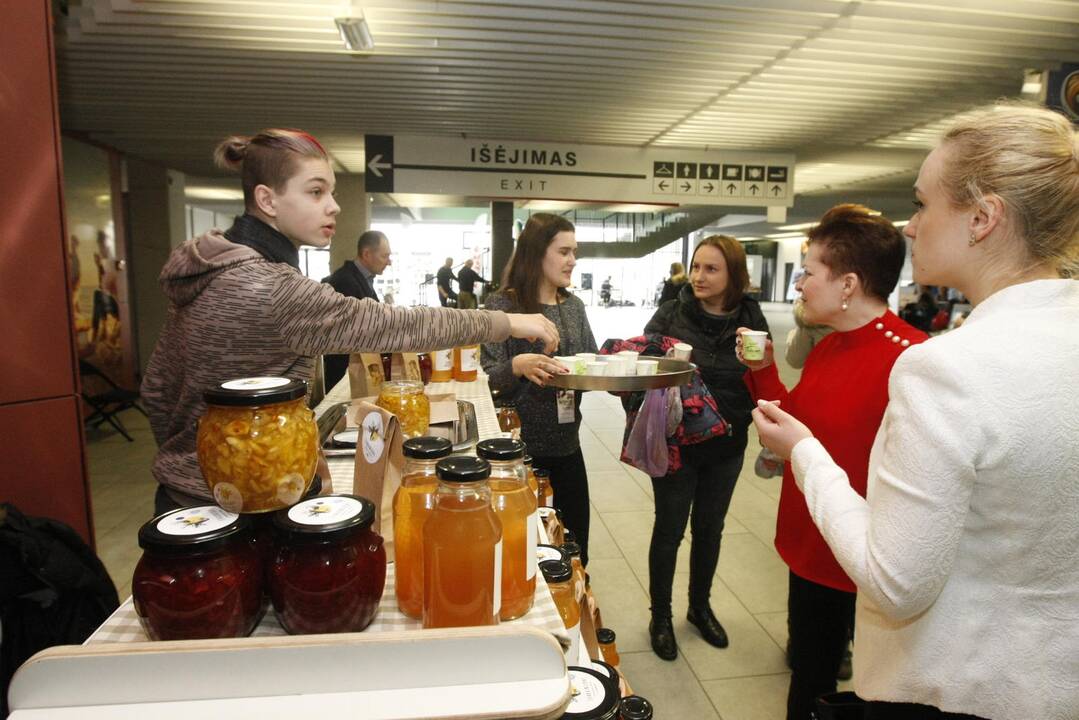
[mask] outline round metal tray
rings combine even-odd
[[[582,375],[571,374],[565,375],[554,375],[546,385],[565,389],[611,391],[638,391],[684,385],[690,381],[696,365],[686,361],[664,358],[643,357],[640,359],[654,359],[659,361],[656,375],[614,376]]]

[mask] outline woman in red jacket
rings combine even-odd
[[[782,400],[782,407],[808,425],[847,474],[854,489],[865,496],[869,453],[888,401],[888,378],[894,362],[904,349],[927,338],[926,334],[901,320],[888,309],[887,298],[898,282],[907,248],[901,232],[889,220],[858,205],[841,205],[829,210],[808,234],[809,248],[804,264],[805,274],[796,287],[802,293],[806,321],[835,330],[816,345],[807,357],[799,383],[789,393],[780,380],[773,358],[771,342],[766,343],[764,360],[745,361],[739,336],[735,352],[749,369],[744,378],[755,400]],[[788,605],[791,675],[786,720],[809,720],[817,696],[835,691],[837,671],[847,644],[854,613],[856,585],[845,575],[811,519],[804,500],[795,485],[789,462],[785,464],[774,545],[790,569]]]

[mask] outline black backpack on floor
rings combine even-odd
[[[9,503],[0,503],[0,718],[8,716],[7,689],[15,670],[35,653],[50,646],[82,643],[119,605],[117,591],[103,564],[77,533],[66,524],[45,518],[27,517]]]

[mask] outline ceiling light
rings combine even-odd
[[[350,51],[365,51],[374,49],[374,41],[362,10],[352,8],[348,17],[335,17],[334,21],[338,29],[341,38],[346,48]]]
[[[778,230],[787,231],[804,230],[814,226],[819,223],[816,221],[811,221],[789,225],[784,225],[777,228]]]
[[[186,198],[193,199],[225,201],[236,201],[244,199],[242,190],[208,186],[187,186],[184,190]]]
[[[1024,75],[1024,81],[1020,92],[1023,95],[1033,97],[1040,97],[1043,86],[1043,73],[1040,71],[1026,71]]]

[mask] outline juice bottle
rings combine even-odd
[[[530,610],[534,601],[536,578],[536,551],[538,527],[538,512],[534,496],[528,487],[523,463],[524,445],[521,441],[508,438],[495,438],[481,441],[476,446],[477,455],[491,463],[491,472],[488,484],[491,490],[492,506],[502,524],[503,534],[502,604],[500,620],[511,620],[522,616]]]
[[[435,467],[437,461],[451,453],[453,444],[446,438],[424,436],[405,440],[402,446],[405,459],[402,482],[393,498],[393,520],[395,575],[395,589],[398,607],[404,615],[417,619],[422,618],[423,592],[423,525],[433,509],[438,482]]]
[[[431,368],[430,382],[446,382],[453,379],[454,357],[456,351],[452,348],[437,351],[431,352]]]
[[[533,460],[531,456],[526,454],[523,459],[525,467],[528,485],[537,499],[537,505],[539,504],[538,491],[538,485],[533,468]]]
[[[616,635],[614,631],[608,628],[600,628],[596,630],[597,641],[603,660],[609,664],[617,667],[620,662],[620,657],[617,650],[616,643]]]
[[[548,586],[563,623],[569,633],[571,641],[571,646],[567,654],[572,662],[576,662],[579,654],[580,638],[580,604],[575,600],[572,579],[572,570],[569,564],[561,561],[550,560],[540,563],[540,569]]]
[[[550,476],[549,471],[540,468],[533,470],[537,485],[537,498],[539,507],[554,507],[553,498],[553,489],[550,484]]]
[[[578,543],[566,541],[560,547],[563,552],[570,557],[570,562],[574,575],[575,594],[578,601],[582,599],[585,593],[586,585],[586,574],[581,561],[581,550]]]
[[[491,505],[491,494],[487,484],[490,464],[480,457],[444,457],[435,465],[439,481],[434,507],[423,528],[423,575],[424,579],[423,628],[496,625],[498,621],[501,602],[502,527]]]
[[[459,382],[468,382],[475,381],[478,376],[480,346],[478,345],[461,346],[454,349],[453,379]]]

